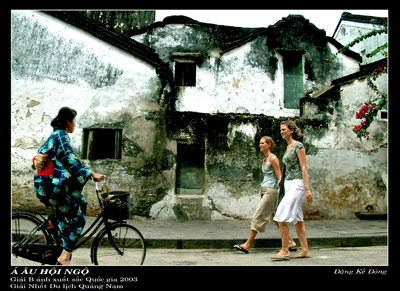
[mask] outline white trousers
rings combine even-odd
[[[294,180],[285,181],[284,185],[285,189],[285,195],[281,201],[276,211],[276,215],[274,216],[273,220],[279,222],[292,222],[295,224],[299,221],[303,221],[302,205],[306,199],[305,195],[304,184],[303,179],[298,179]]]

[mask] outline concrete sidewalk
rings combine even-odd
[[[188,221],[166,220],[138,219],[131,219],[127,222],[137,228],[142,234],[146,242],[148,248],[196,249],[212,249],[231,248],[234,244],[241,243],[246,241],[250,231],[250,220],[205,221]],[[370,246],[387,245],[387,241],[388,229],[386,220],[321,220],[305,221],[309,246],[338,247],[347,247]],[[256,238],[252,247],[258,248],[275,247],[281,247],[280,231],[275,224],[271,223],[267,228],[265,233],[259,233]],[[293,224],[290,224],[290,232],[296,243],[300,247],[296,232]],[[87,227],[94,221],[95,217],[87,217]]]

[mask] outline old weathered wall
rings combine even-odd
[[[332,149],[320,149],[315,153],[307,156],[307,161],[310,180],[310,184],[314,197],[314,201],[310,204],[304,204],[304,211],[309,214],[309,217],[316,219],[348,219],[355,218],[355,212],[365,212],[367,205],[371,205],[375,212],[383,213],[387,213],[387,191],[384,176],[387,176],[387,148],[379,149],[373,152],[365,152],[348,149],[344,150]]]
[[[33,172],[30,168],[32,158],[41,144],[46,140],[52,130],[50,123],[61,107],[68,106],[78,111],[75,133],[70,134],[72,145],[76,154],[81,158],[83,131],[84,127],[122,129],[123,139],[121,160],[115,159],[84,161],[93,171],[109,176],[111,190],[126,190],[131,192],[132,214],[148,215],[150,205],[167,194],[165,188],[168,184],[161,171],[173,166],[166,160],[170,155],[165,150],[165,110],[159,105],[161,86],[161,82],[153,67],[129,54],[95,38],[87,33],[52,17],[38,12],[20,11],[12,11],[12,63],[11,98],[12,191],[13,206],[32,209],[42,207],[34,195],[33,186]],[[83,193],[89,198],[89,207],[88,214],[96,213],[97,202],[95,199],[93,182],[89,182]]]
[[[353,131],[354,125],[359,125],[361,121],[355,118],[355,113],[368,101],[376,97],[367,84],[366,78],[361,78],[333,88],[327,93],[318,98],[307,98],[303,104],[301,121],[305,136],[303,140],[311,146],[307,158],[311,186],[315,195],[313,203],[305,206],[306,212],[317,218],[354,218],[354,212],[366,211],[366,205],[373,206],[373,212],[387,213],[387,176],[388,172],[387,163],[387,144],[388,140],[387,121],[378,119],[373,122],[368,130],[370,132],[369,139],[360,140]],[[387,92],[387,75],[385,74],[374,82],[382,92]]]
[[[85,11],[78,11],[83,15],[100,23],[106,27],[115,31],[122,34],[127,35],[132,31],[145,27],[151,24],[155,21],[155,11],[147,11],[143,10],[135,11],[99,11],[87,10]]]
[[[341,20],[340,25],[336,31],[335,35],[333,37],[343,45],[347,45],[354,40],[359,37],[374,30],[379,30],[385,27],[384,25],[358,22],[346,20]],[[364,40],[355,44],[351,49],[361,55],[363,59],[362,64],[369,64],[382,59],[382,54],[378,54],[372,57],[368,58],[365,56],[381,46],[388,41],[388,34],[378,34]]]
[[[287,146],[280,136],[280,122],[284,120],[260,115],[240,114],[210,114],[187,112],[177,112],[172,115],[168,129],[168,135],[179,142],[202,145],[204,158],[205,184],[202,195],[179,195],[172,191],[161,201],[155,204],[151,209],[150,216],[159,219],[202,219],[206,220],[223,219],[250,219],[259,200],[262,177],[261,167],[264,156],[259,149],[259,141],[262,136],[269,135],[277,142],[274,152],[281,161]]]
[[[305,216],[309,219],[354,217],[354,213],[330,206],[329,194],[323,192],[331,182],[342,177],[340,165],[335,172],[331,169],[328,174],[324,165],[319,163],[320,155],[327,159],[322,150],[333,138],[328,134],[337,130],[324,121],[314,120],[314,115],[308,122],[298,119],[300,110],[284,108],[284,72],[283,63],[286,51],[297,51],[302,53],[304,91],[305,95],[321,88],[333,80],[358,71],[359,67],[358,61],[340,53],[333,63],[326,63],[339,49],[329,42],[324,31],[318,29],[299,15],[284,19],[249,41],[223,52],[220,47],[224,46],[221,35],[225,34],[228,39],[233,31],[223,31],[221,27],[201,24],[160,24],[132,38],[154,48],[161,58],[174,69],[173,52],[195,52],[201,54],[196,60],[196,86],[176,88],[177,92],[175,105],[176,111],[167,122],[168,137],[178,143],[192,143],[204,145],[204,159],[205,185],[201,195],[181,195],[174,190],[151,208],[150,216],[160,219],[250,219],[257,205],[262,178],[261,171],[261,162],[263,157],[258,148],[259,139],[265,135],[272,136],[276,143],[276,153],[281,162],[287,144],[279,134],[281,121],[288,117],[294,118],[308,135],[303,141],[310,161],[310,179],[317,200],[310,206],[305,206]],[[336,195],[340,195],[344,192],[348,193],[348,178],[337,186]],[[328,154],[338,158],[343,155],[352,157],[352,152],[342,151]],[[330,106],[325,106],[320,114],[329,115]],[[333,113],[340,117],[343,110]],[[333,203],[341,204],[344,197]],[[365,202],[360,200],[354,205],[360,205]],[[336,144],[329,147],[336,151]],[[360,164],[354,168],[363,167],[360,159]],[[322,182],[325,174],[326,182]]]
[[[194,52],[199,53],[201,57],[196,58],[196,87],[176,87],[177,93],[175,105],[176,110],[182,112],[188,111],[206,113],[216,113],[263,114],[267,116],[282,117],[294,117],[299,116],[299,110],[286,108],[284,102],[284,82],[283,55],[285,51],[296,51],[302,54],[304,93],[308,94],[324,86],[334,79],[359,71],[359,66],[357,61],[341,53],[332,63],[326,64],[325,60],[331,58],[338,50],[335,46],[329,43],[324,30],[320,30],[300,15],[292,15],[265,29],[248,29],[200,23],[191,23],[187,19],[185,24],[171,23],[162,23],[133,36],[132,38],[155,49],[157,53],[164,62],[169,63],[170,67],[174,72],[174,63],[173,52]],[[221,50],[238,39],[250,31],[257,33],[257,37],[233,47],[226,51]]]
[[[218,46],[231,36],[247,30],[237,28],[171,24],[155,26],[151,32],[135,35],[135,39],[154,48],[162,60],[174,68],[172,52],[201,52],[197,59],[196,87],[176,87],[176,98],[170,106],[177,111],[169,111],[160,105],[163,83],[149,64],[108,44],[77,28],[38,12],[12,11],[12,192],[13,206],[32,209],[43,208],[34,195],[32,179],[34,174],[30,167],[32,157],[51,132],[50,122],[61,106],[70,106],[78,111],[77,126],[71,137],[73,149],[81,158],[83,149],[83,128],[109,128],[122,129],[122,159],[83,160],[92,170],[109,176],[111,190],[125,190],[131,192],[131,214],[161,219],[250,219],[258,202],[262,177],[261,166],[263,157],[258,148],[260,137],[270,135],[276,142],[275,152],[281,162],[287,144],[280,136],[280,121],[291,116],[303,131],[311,185],[315,199],[312,204],[303,206],[307,219],[332,218],[353,218],[355,212],[370,204],[380,211],[384,211],[387,179],[386,158],[386,147],[387,138],[385,121],[376,122],[371,128],[371,140],[359,141],[351,131],[355,124],[355,111],[371,96],[353,97],[360,92],[366,92],[365,80],[357,80],[341,87],[341,93],[322,100],[306,102],[303,109],[304,116],[299,117],[300,110],[283,108],[283,48],[303,51],[304,87],[306,94],[314,91],[332,80],[359,71],[358,62],[341,53],[332,65],[323,61],[336,53],[337,48],[326,41],[325,34],[301,20],[292,27],[293,34],[280,32],[279,26],[288,24],[287,20],[277,24],[274,38],[265,34],[222,53]],[[204,172],[204,188],[177,194],[177,174],[182,154],[190,153],[189,146],[193,146],[195,153],[203,156],[196,161],[204,161],[204,165],[195,171],[199,175]],[[88,215],[97,213],[93,183],[89,182],[83,191],[89,200]],[[294,35],[304,29],[308,33],[295,41]]]

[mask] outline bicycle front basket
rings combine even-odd
[[[110,200],[104,203],[104,209],[106,217],[113,220],[119,221],[128,219],[130,214],[129,209],[129,203],[128,199],[130,194],[129,192],[116,191],[112,191],[111,190],[110,195],[115,195]]]

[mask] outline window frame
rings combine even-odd
[[[281,51],[283,58],[283,100],[284,108],[291,109],[300,109],[300,99],[304,96],[305,92],[304,71],[304,51]],[[290,88],[293,83],[293,78],[290,79],[289,76],[296,76],[292,73],[296,71],[299,72],[298,77],[294,81],[298,83],[294,86],[298,86],[300,88],[299,93],[293,94],[294,89]],[[296,58],[297,60],[297,65],[293,65]],[[290,80],[290,86],[288,84]],[[288,64],[292,65],[289,67]]]
[[[122,159],[122,129],[116,128],[84,128],[83,131],[82,154],[82,159],[93,160],[116,159]],[[105,142],[100,139],[96,141],[97,138],[101,136],[101,132],[108,132],[109,137],[110,130],[114,132],[114,141],[113,152],[108,155],[99,157],[94,154],[93,147],[98,146],[97,143]],[[109,143],[109,140],[107,136],[107,140]],[[97,135],[95,134],[97,131]]]
[[[196,65],[194,61],[175,61],[175,85],[179,87],[196,87],[196,82],[197,72]]]
[[[174,81],[176,86],[181,87],[196,87],[197,81],[197,67],[196,60],[201,57],[201,53],[197,52],[171,52],[171,58],[174,63],[173,73],[174,71]],[[177,73],[177,69],[181,69],[186,67],[186,70],[182,70]],[[183,79],[185,75],[184,71],[186,71],[186,83],[184,79]]]

